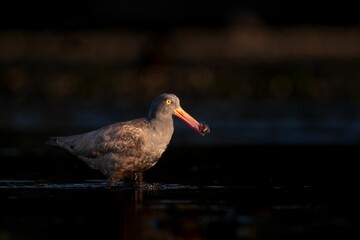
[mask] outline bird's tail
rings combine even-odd
[[[83,134],[78,134],[80,135],[67,136],[63,136],[49,137],[45,143],[49,144],[50,145],[57,146],[65,149],[70,152],[74,154],[78,147],[84,145],[86,146],[86,143],[82,143]]]
[[[60,147],[65,149],[71,152],[72,152],[73,148],[73,146],[69,144],[66,137],[50,137],[44,142],[47,144],[54,146]]]
[[[56,146],[59,146],[60,143],[58,137],[49,137],[45,142],[45,144]]]

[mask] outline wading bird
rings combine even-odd
[[[137,187],[142,186],[143,176],[143,172],[155,165],[166,149],[174,132],[173,115],[178,117],[203,136],[211,131],[207,124],[199,122],[181,108],[179,98],[173,94],[164,93],[157,97],[151,105],[149,113],[147,117],[112,124],[93,131],[77,135],[68,136],[50,137],[46,143],[60,147],[65,149],[85,162],[91,168],[100,170],[107,178],[109,187],[114,187],[118,182],[126,177],[130,177],[134,182]]]

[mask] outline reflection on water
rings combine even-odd
[[[337,237],[341,239],[351,236],[354,230],[351,208],[348,202],[329,199],[340,192],[334,186],[331,192],[311,186],[299,187],[295,189],[283,187],[236,187],[214,186],[197,186],[174,184],[160,184],[157,190],[134,189],[123,184],[113,189],[106,188],[106,181],[96,180],[72,183],[55,183],[43,181],[11,180],[1,180],[0,185],[0,239],[154,239],[308,239],[330,237]]]
[[[104,188],[106,185],[106,181],[96,181],[94,180],[88,181],[81,183],[65,183],[59,184],[39,181],[27,180],[0,180],[0,189],[76,189],[80,190],[81,189],[97,189]]]
[[[107,180],[87,180],[83,182],[77,183],[56,183],[44,181],[24,180],[0,180],[0,189],[67,189],[80,190],[84,189],[88,190],[93,189],[102,189],[107,188]],[[196,186],[177,184],[151,184],[150,188],[145,186],[145,191],[166,190],[198,189],[201,187]],[[135,188],[121,181],[117,186],[118,189],[125,190],[133,189]],[[205,186],[200,189],[213,189],[211,188],[219,189],[226,188],[223,186]]]

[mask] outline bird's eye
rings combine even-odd
[[[168,99],[164,102],[166,102],[166,104],[171,104],[172,102],[172,100]]]

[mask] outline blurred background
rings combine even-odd
[[[66,0],[38,1],[7,0],[0,3],[0,239],[80,239],[143,239],[194,239],[349,239],[357,230],[355,223],[357,204],[354,195],[358,190],[357,167],[360,132],[360,9],[346,1],[290,1],[286,4],[269,1],[154,1],[136,0],[70,1]],[[173,92],[180,98],[182,107],[198,120],[206,122],[211,127],[211,133],[203,137],[175,118],[175,131],[170,146],[156,165],[144,173],[144,182],[159,183],[160,191],[143,191],[126,187],[122,182],[117,189],[106,190],[104,176],[64,150],[44,144],[48,136],[71,135],[93,130],[115,122],[146,116],[153,99],[163,92]]]
[[[360,115],[359,111],[360,85],[360,17],[355,7],[345,2],[318,4],[311,2],[298,1],[287,4],[276,4],[266,1],[227,1],[223,2],[165,1],[89,1],[82,3],[56,0],[49,2],[36,2],[6,1],[0,11],[0,155],[4,159],[26,156],[49,156],[43,143],[47,136],[74,134],[95,129],[114,122],[146,116],[152,100],[162,92],[172,92],[179,96],[183,108],[196,118],[209,124],[213,132],[205,137],[198,136],[182,122],[175,120],[176,128],[172,142],[173,146],[196,145],[209,146],[337,146],[356,147],[360,140]]]

